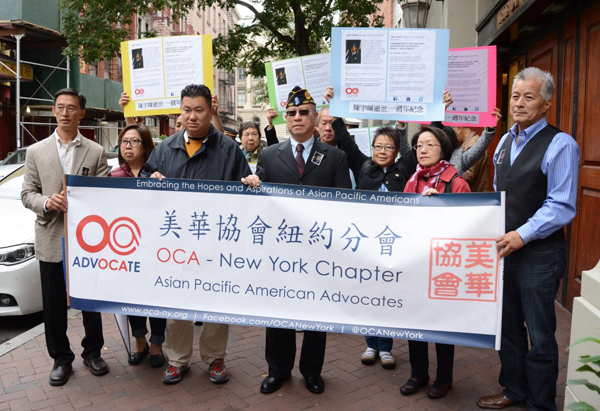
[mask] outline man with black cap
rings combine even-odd
[[[297,86],[289,93],[287,104],[286,120],[291,139],[264,149],[259,155],[256,174],[242,179],[243,183],[256,187],[262,182],[342,188],[352,188],[345,153],[338,149],[315,139],[313,135],[317,120],[316,104],[308,91]],[[290,379],[294,364],[296,348],[296,332],[292,329],[267,328],[265,356],[269,367],[268,375],[261,384],[260,391],[266,394],[278,391],[283,381]],[[324,361],[326,342],[326,333],[306,330],[304,334],[299,366],[306,383],[306,387],[310,392],[318,394],[324,392],[324,382],[320,375]]]

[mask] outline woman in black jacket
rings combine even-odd
[[[381,127],[376,130],[372,144],[372,158],[365,155],[359,148],[345,126],[343,120],[337,118],[332,124],[338,147],[346,153],[349,166],[355,177],[357,189],[381,191],[403,192],[405,185],[415,171],[416,163],[415,155],[409,155],[398,158],[400,150],[401,138],[405,138],[402,133],[397,127]],[[365,337],[367,346],[361,358],[361,362],[366,365],[374,365],[378,357],[383,368],[392,370],[397,365],[391,353],[393,342],[391,338],[369,336]]]
[[[376,130],[372,144],[372,158],[365,155],[359,148],[345,126],[342,119],[337,119],[332,123],[338,147],[346,153],[349,166],[355,177],[357,189],[383,191],[402,192],[406,183],[416,169],[416,160],[414,156],[409,154],[398,159],[402,135],[401,131],[395,127],[381,127]]]

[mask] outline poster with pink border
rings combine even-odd
[[[449,49],[448,75],[447,88],[454,102],[447,108],[443,124],[453,126],[482,127],[494,127],[497,119],[492,114],[496,104],[496,46],[461,48]]]

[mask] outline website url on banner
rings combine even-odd
[[[121,306],[122,314],[131,314],[143,316],[151,316],[163,318],[173,318],[185,320],[188,316],[188,313],[171,310],[156,309],[148,308],[141,308]]]

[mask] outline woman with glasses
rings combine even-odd
[[[155,146],[150,131],[144,125],[132,124],[125,127],[118,136],[119,150],[118,156],[120,167],[114,169],[108,174],[112,177],[138,177]],[[162,351],[162,345],[165,339],[166,319],[158,318],[150,318],[151,337],[149,346],[145,336],[148,332],[146,325],[146,317],[128,316],[131,325],[132,333],[136,340],[136,347],[129,356],[128,360],[129,364],[134,365],[140,364],[149,353],[150,355],[150,366],[155,368],[163,366],[166,361]]]
[[[372,158],[365,155],[359,148],[352,137],[346,129],[338,124],[338,128],[334,127],[336,140],[339,148],[346,153],[349,166],[355,176],[357,189],[390,192],[402,192],[408,180],[414,171],[416,166],[414,155],[403,156],[399,159],[399,155],[401,132],[395,127],[381,127],[376,130],[372,144]],[[361,362],[366,365],[374,365],[379,357],[381,365],[384,369],[394,369],[397,363],[391,353],[393,338],[377,337],[365,337],[367,346],[361,357]]]
[[[424,127],[419,133],[415,134],[411,142],[417,158],[418,164],[415,172],[404,187],[404,193],[419,193],[425,196],[442,193],[458,193],[471,191],[467,182],[458,174],[456,169],[449,162],[453,152],[453,145],[449,137],[443,130],[433,127]],[[420,341],[409,341],[409,356],[411,367],[411,377],[400,389],[401,395],[411,395],[415,393],[421,388],[427,386],[429,381],[428,343]],[[434,399],[445,397],[452,386],[452,380],[454,353],[454,345],[436,343],[437,363],[437,372],[435,381],[427,393],[428,397]]]

